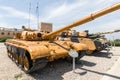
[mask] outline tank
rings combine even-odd
[[[86,54],[92,54],[94,50],[95,51],[97,48],[93,40],[89,38],[88,39],[88,34],[85,30],[84,32],[79,32],[79,38],[78,38],[80,42],[87,45],[88,47],[88,51],[87,49]],[[82,33],[82,34],[81,35],[81,33]]]
[[[104,50],[108,50],[106,51],[110,50],[108,44],[107,45],[107,40],[104,36],[104,34],[110,34],[118,32],[120,32],[119,28],[118,30],[117,30],[106,32],[100,32],[93,34],[89,34],[89,31],[87,30],[79,32],[75,31],[77,30],[72,30],[71,29],[64,31],[59,34],[60,37],[57,39],[63,41],[64,40],[68,40],[74,42],[76,42],[84,44],[88,47],[88,50],[86,50],[86,54],[92,54],[94,52],[99,51],[97,52]],[[74,36],[72,36],[72,33],[77,34]],[[67,35],[69,36],[65,36],[65,34]]]
[[[88,34],[87,33],[83,31],[84,32],[80,31],[82,32],[76,32],[78,31],[74,30],[69,29],[69,30],[64,31],[59,34],[58,40],[63,41],[70,41],[84,44],[87,46],[86,54],[91,54],[95,49],[96,51],[96,47],[93,40],[89,38],[88,39]]]
[[[83,56],[83,55],[86,50],[88,50],[88,46],[85,44],[79,43],[75,41],[77,40],[75,37],[76,34],[74,34],[75,32],[73,31],[73,41],[66,40],[62,41],[56,39],[59,35],[59,33],[69,29],[83,24],[91,21],[97,18],[106,14],[114,11],[120,9],[120,3],[114,5],[104,9],[97,12],[84,17],[83,18],[72,23],[59,29],[49,33],[47,32],[41,32],[36,30],[28,29],[23,26],[22,29],[22,33],[15,36],[14,39],[10,39],[5,42],[6,48],[7,48],[8,56],[20,66],[22,70],[23,70],[27,73],[30,73],[39,69],[41,69],[49,62],[62,58],[64,59],[65,58],[70,57],[69,52],[69,51],[73,50],[77,52],[78,52],[79,56],[75,59],[78,60]]]
[[[109,48],[109,44],[108,46],[107,39],[103,36],[106,34],[110,34],[118,32],[120,32],[120,30],[118,29],[116,30],[105,32],[100,32],[92,34],[89,34],[89,38],[93,39],[94,41],[95,43],[96,41],[96,46],[99,42],[100,45],[97,49],[96,47],[96,51],[106,50],[109,51],[110,49]]]

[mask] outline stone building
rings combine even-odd
[[[13,38],[14,34],[22,31],[21,29],[11,28],[6,28],[0,27],[0,38],[9,37],[9,38]],[[45,32],[49,32],[47,33],[52,32],[52,23],[41,22],[40,24],[39,22],[39,28],[38,26],[39,31]]]
[[[39,31],[46,32],[52,32],[52,23],[41,22],[40,24],[39,22],[39,29],[38,27]]]
[[[6,28],[0,27],[0,38],[5,38],[6,37],[13,38],[13,37],[16,32],[20,32],[21,30],[20,29],[10,28]]]

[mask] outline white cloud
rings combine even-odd
[[[28,13],[21,11],[18,10],[14,8],[6,6],[0,6],[0,10],[1,9],[5,11],[7,12],[4,14],[0,14],[1,21],[3,17],[4,20],[10,17],[14,17],[13,18],[15,17],[17,20],[17,18],[21,19],[25,19],[28,20],[29,18],[29,13]],[[14,23],[13,25],[9,25],[13,23],[9,23],[9,24],[5,22],[6,23],[0,23],[0,26],[6,27],[4,26],[11,27],[16,27],[21,28],[21,25],[25,25],[28,26],[28,23],[24,23],[18,24]],[[34,23],[37,19],[36,16],[35,16],[31,14],[30,13],[31,26],[33,22]]]
[[[54,6],[47,11],[45,12],[48,12],[44,18],[43,20],[48,21],[50,21],[54,23],[53,26],[54,24],[54,30],[58,29],[64,25],[68,24],[74,21],[75,20],[79,19],[83,16],[90,14],[91,12],[95,12],[102,9],[107,7],[119,1],[117,0],[115,1],[111,0],[107,1],[103,0],[97,0],[99,1],[94,0],[88,1],[90,0],[83,1],[79,0],[72,3],[69,3],[69,4],[65,2],[61,5],[56,7],[57,6]],[[96,32],[102,32],[103,30],[106,31],[115,29],[120,28],[119,25],[120,27],[120,21],[118,20],[113,19],[114,13],[113,16],[110,15],[113,20],[109,23],[108,24],[105,20],[106,23],[102,24],[103,21],[101,19],[101,24],[97,25],[97,23],[93,23],[93,26],[92,24],[91,26],[92,22],[91,24],[80,25],[82,26],[80,27],[73,28],[75,29],[81,31],[79,30],[86,30],[86,29],[93,33]],[[100,18],[104,20],[104,15],[103,18]],[[84,27],[85,25],[86,27],[85,29]],[[95,26],[95,28],[92,27]],[[82,28],[83,26],[83,29]]]
[[[10,24],[2,22],[0,22],[0,27],[5,27],[7,28],[14,27],[10,25]]]
[[[54,23],[53,25],[60,27],[62,27],[59,25],[65,25],[71,22],[80,18],[85,15],[89,14],[94,11],[101,9],[107,6],[108,5],[115,4],[113,3],[120,1],[118,0],[97,0],[99,1],[93,0],[75,0],[75,1],[71,3],[72,2],[67,3],[66,0],[61,6],[58,1],[59,6],[57,5],[52,5],[48,7],[51,7],[44,12],[47,12],[42,14],[45,14],[39,17],[41,17],[40,20],[45,21],[49,21]],[[0,6],[0,9],[2,9],[8,12],[7,15],[3,15],[1,16],[0,14],[0,18],[3,17],[16,17],[21,18],[28,19],[29,15],[28,13],[21,11],[18,10],[12,7],[4,6]],[[32,23],[31,24],[32,26],[36,26],[37,25],[36,18],[35,16],[31,14],[31,20],[34,20],[30,22]],[[102,25],[100,26],[104,26],[104,27],[106,26]],[[120,22],[117,23],[116,21],[117,24],[120,23]],[[112,24],[112,25],[116,26],[113,24]],[[44,5],[43,8],[44,10]],[[28,24],[27,22],[26,25]],[[92,25],[87,25],[90,26]]]
[[[0,18],[2,18],[4,16],[0,14]]]
[[[16,28],[21,29],[21,26],[23,25],[19,24],[12,24],[5,22],[0,22],[0,27],[9,28]]]
[[[85,1],[78,1],[80,0],[76,1],[77,2],[70,4],[66,4],[68,3],[64,2],[65,3],[60,6],[56,7],[55,6],[48,11],[46,11],[50,13],[48,15],[47,13],[46,20],[47,18],[46,22],[47,21],[53,18],[66,16],[67,15],[72,14],[70,13],[74,11],[73,10],[80,7],[81,6],[85,5],[87,2]]]
[[[96,32],[94,33],[99,32],[103,32],[104,29],[104,33],[106,31],[116,30],[114,29],[120,29],[120,20],[112,20],[112,21],[104,24],[100,24],[96,26],[98,27],[94,30],[92,31],[91,29],[91,32]]]
[[[100,0],[96,2],[98,3],[96,4],[100,4],[107,1],[105,0]]]
[[[2,15],[5,17],[16,17],[25,19],[29,19],[29,13],[23,12],[11,7],[7,6],[0,6],[0,9],[4,10],[8,12],[7,15]],[[34,20],[32,21],[36,20],[36,17],[35,16],[31,14],[31,20]]]
[[[102,5],[106,6],[110,4],[112,4],[120,1],[118,0],[98,0],[96,3],[96,5]]]

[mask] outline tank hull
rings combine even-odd
[[[74,42],[74,43],[70,41],[54,41],[51,43],[48,41],[27,41],[15,39],[10,39],[5,42],[5,43],[8,53],[9,57],[14,60],[17,64],[21,66],[23,68],[24,66],[26,70],[24,71],[27,73],[35,71],[35,70],[40,68],[42,67],[40,66],[45,66],[47,62],[49,62],[53,61],[57,59],[63,58],[64,59],[68,57],[70,57],[68,53],[70,49],[74,49],[75,50],[80,54],[82,54],[79,52],[87,49],[87,46],[85,44],[77,43]],[[38,68],[34,67],[37,65],[38,66],[39,63],[40,67],[36,67]]]

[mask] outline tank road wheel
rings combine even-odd
[[[24,66],[23,66],[25,71],[28,71],[30,67],[28,58],[26,57],[28,56],[25,56],[23,61],[24,63],[23,62]]]
[[[11,52],[10,55],[11,61],[13,57],[12,53]]]
[[[7,54],[10,59],[12,58],[12,55],[9,51]]]
[[[23,67],[23,59],[21,55],[18,57],[18,63],[21,68]]]
[[[11,53],[8,53],[8,57],[11,58]]]
[[[7,52],[8,57],[10,58],[10,54],[11,53]]]
[[[23,71],[24,69],[25,73],[29,73],[33,71],[31,70],[32,66],[32,62],[28,55],[27,56],[26,52],[23,58]]]
[[[14,62],[15,59],[14,58],[14,53],[11,53],[11,58]]]
[[[9,45],[5,45],[7,46],[7,54],[10,59],[12,57],[10,49],[10,46]]]
[[[10,59],[10,52],[7,48],[7,54]]]
[[[86,53],[86,51],[79,51],[79,54],[77,58],[75,58],[75,63],[81,63],[79,62],[80,58],[82,58]],[[72,57],[68,57],[66,58],[67,62],[72,63],[73,59]]]
[[[15,47],[13,46],[11,46],[12,49],[11,54],[11,58],[14,62],[15,60],[15,54],[14,56],[15,52],[14,54]]]
[[[15,63],[19,64],[18,63],[18,54],[15,54]]]

